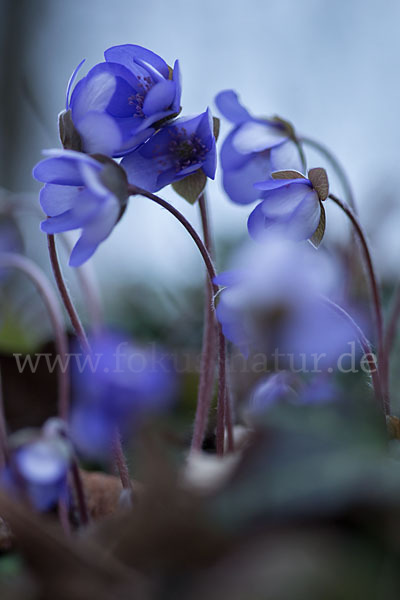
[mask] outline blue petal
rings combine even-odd
[[[64,185],[79,186],[83,184],[83,181],[79,165],[81,161],[84,161],[101,171],[101,165],[92,158],[81,153],[73,151],[58,150],[48,158],[44,159],[35,166],[33,170],[33,177],[42,182],[47,183],[51,183]]]
[[[126,44],[112,47],[105,51],[104,55],[107,62],[114,62],[123,65],[129,69],[134,70],[135,61],[138,59],[145,61],[152,66],[168,80],[169,72],[168,66],[164,60],[158,55],[147,49],[137,45]]]
[[[269,154],[255,154],[250,158],[242,168],[231,171],[224,170],[223,175],[223,185],[226,192],[232,201],[241,204],[248,204],[255,201],[261,197],[261,192],[254,187],[254,182],[260,179],[260,177],[267,177],[270,173]]]
[[[300,240],[308,239],[313,235],[319,224],[321,209],[318,197],[315,191],[313,190],[306,195],[285,225],[287,235],[293,239]]]
[[[226,90],[219,93],[215,98],[215,102],[219,110],[225,118],[236,124],[240,124],[252,118],[248,111],[239,103],[238,96],[233,90]]]
[[[214,180],[217,164],[217,158],[216,145],[214,140],[211,150],[207,154],[204,162],[202,168],[207,177]]]
[[[223,170],[234,170],[242,167],[250,160],[252,156],[250,153],[246,155],[238,152],[233,145],[233,139],[236,134],[237,130],[236,128],[230,132],[223,142],[220,154],[220,158],[221,164]]]
[[[47,219],[41,222],[41,230],[48,234],[54,234],[67,231],[73,230],[81,227],[82,223],[80,217],[75,214],[73,210],[69,210],[63,213]]]
[[[178,113],[180,109],[181,95],[182,90],[181,77],[179,62],[180,61],[176,60],[174,66],[172,79],[175,83],[176,87],[176,92],[174,101],[172,105],[172,109],[174,113]]]
[[[297,146],[293,141],[289,140],[284,143],[271,149],[270,160],[271,158],[271,167],[273,171],[277,171],[287,169],[296,170],[300,172],[302,171],[303,167]]]
[[[47,216],[52,217],[63,213],[71,209],[76,201],[79,194],[79,187],[66,186],[54,184],[46,184],[42,189],[40,193],[40,203],[43,210]]]
[[[176,84],[171,80],[163,80],[163,81],[154,85],[146,95],[143,105],[143,112],[146,116],[150,116],[155,113],[169,109],[172,104],[176,94]]]
[[[136,91],[127,80],[117,76],[115,79],[116,85],[114,93],[107,106],[107,112],[112,116],[121,118],[132,117],[136,114]]]
[[[269,192],[281,188],[289,188],[293,184],[303,184],[307,185],[311,188],[311,182],[307,179],[299,178],[297,179],[268,179],[264,181],[261,181],[254,183],[254,187],[260,190],[263,190]]]
[[[148,191],[153,192],[158,190],[157,181],[159,173],[157,162],[152,157],[148,158],[139,150],[126,155],[121,162],[121,166],[125,169],[129,183],[136,185]]]
[[[118,201],[111,193],[107,202],[103,204],[95,221],[88,224],[83,230],[80,238],[74,247],[70,256],[69,265],[73,267],[79,267],[92,256],[99,244],[109,236],[118,219],[120,211],[120,206]]]
[[[252,212],[249,217],[247,223],[248,230],[250,235],[254,240],[258,241],[262,240],[265,236],[268,229],[276,225],[276,221],[267,217],[264,213],[262,209],[262,203],[260,203]]]
[[[83,59],[78,65],[73,72],[69,80],[67,85],[66,98],[66,110],[68,110],[70,105],[70,96],[73,84],[74,84],[75,80],[80,69],[84,63],[86,59]]]
[[[112,117],[105,113],[92,111],[87,113],[79,120],[74,123],[81,136],[85,152],[90,153],[99,153],[108,156],[113,156],[120,148],[122,144],[122,136],[121,131],[116,122]]]
[[[264,200],[262,203],[262,208],[265,215],[270,218],[284,218],[294,212],[303,200],[308,194],[311,191],[309,186],[301,184],[283,186],[270,190],[264,194]]]
[[[243,278],[243,274],[242,270],[238,269],[231,269],[233,270],[228,270],[221,273],[216,276],[213,280],[216,284],[224,287],[239,284]]]
[[[234,149],[240,154],[248,154],[254,152],[259,152],[264,150],[271,149],[282,144],[287,139],[287,135],[282,135],[282,132],[277,128],[260,121],[250,120],[240,126],[233,137],[232,142]]]

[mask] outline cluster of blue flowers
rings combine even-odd
[[[230,200],[240,205],[254,204],[248,218],[249,239],[233,256],[232,268],[214,277],[215,294],[212,305],[222,336],[222,361],[224,365],[224,335],[249,361],[257,352],[267,357],[279,348],[280,362],[273,375],[259,380],[249,397],[246,418],[253,428],[260,414],[279,402],[320,403],[331,401],[336,392],[324,375],[334,372],[339,356],[361,337],[364,350],[369,342],[353,319],[355,311],[346,298],[342,265],[326,253],[316,251],[325,234],[325,202],[330,195],[326,171],[320,168],[306,169],[303,150],[291,124],[281,119],[252,117],[233,90],[225,90],[216,95],[216,106],[233,127],[221,145],[220,158],[224,188]],[[82,233],[71,254],[70,265],[76,268],[86,262],[111,232],[124,213],[131,193],[153,194],[171,183],[190,203],[201,197],[208,178],[214,179],[217,165],[216,137],[219,125],[208,108],[197,116],[181,117],[181,85],[179,61],[171,68],[160,56],[138,45],[122,45],[105,51],[105,59],[76,83],[82,62],[72,75],[67,90],[66,108],[59,118],[62,149],[47,151],[44,159],[33,170],[34,177],[45,184],[40,193],[40,204],[46,216],[40,227],[48,235],[79,229]],[[91,364],[96,367],[74,372],[74,399],[68,428],[62,431],[52,423],[45,425],[42,431],[15,440],[6,476],[9,485],[26,493],[37,508],[46,509],[67,496],[67,474],[77,452],[90,459],[108,461],[116,434],[129,435],[148,414],[168,408],[177,391],[172,370],[155,367],[147,352],[128,344],[121,354],[121,339],[111,333],[91,338]],[[376,392],[380,402],[385,396],[384,370],[381,381],[375,376]],[[304,382],[297,374],[305,372],[323,373],[322,377]],[[209,269],[214,269],[206,248],[202,252]],[[181,184],[190,181],[190,195]],[[140,361],[140,369],[133,366],[132,357]],[[369,257],[360,227],[358,233]],[[209,353],[212,339],[203,346]],[[372,262],[368,266],[374,284]],[[192,234],[199,248],[202,241]],[[380,303],[375,289],[375,305]]]
[[[134,45],[123,45],[110,48],[105,52],[105,62],[96,65],[73,87],[81,63],[71,78],[67,90],[66,111],[60,115],[60,133],[64,151],[52,151],[51,156],[37,165],[33,172],[35,178],[46,184],[41,193],[41,205],[48,218],[42,225],[43,232],[50,233],[81,229],[82,235],[71,256],[70,266],[79,266],[92,256],[99,244],[109,235],[125,208],[129,193],[127,187],[127,182],[152,192],[200,171],[207,177],[214,178],[216,167],[216,152],[213,121],[209,109],[197,116],[176,118],[181,110],[181,80],[178,60],[172,69],[161,57],[147,49]],[[120,169],[112,158],[122,157]]]

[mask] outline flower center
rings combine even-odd
[[[137,117],[144,118],[145,116],[143,112],[143,106],[145,98],[148,92],[154,84],[152,80],[149,76],[143,77],[139,75],[137,77],[139,84],[140,91],[128,97],[128,103],[134,107],[133,117]]]
[[[168,145],[168,149],[174,160],[176,171],[178,172],[195,164],[203,162],[207,153],[208,149],[199,137],[194,134],[188,137],[185,128],[170,133],[173,138]]]

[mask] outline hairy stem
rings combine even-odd
[[[86,353],[90,353],[90,347],[89,342],[78,314],[71,299],[64,280],[59,262],[56,249],[55,238],[53,234],[47,234],[50,261],[57,286],[63,302],[77,336],[82,349]]]
[[[50,258],[54,274],[60,294],[78,338],[82,349],[88,355],[91,351],[90,345],[85,331],[66,287],[59,263],[56,250],[54,235],[48,235],[48,245]],[[119,440],[113,446],[114,457],[121,479],[121,483],[125,488],[126,480],[125,471],[127,472],[126,462],[119,439],[119,432],[116,436]],[[79,471],[77,466],[72,476],[79,487]],[[78,491],[78,504],[84,502],[84,495]]]
[[[113,452],[120,479],[122,484],[123,489],[132,490],[132,486],[129,471],[123,450],[121,440],[120,433],[117,428],[114,435],[113,444]]]
[[[384,398],[384,403],[388,415],[390,412],[390,405],[388,384],[387,380],[388,376],[387,362],[383,336],[383,316],[380,292],[376,275],[372,260],[371,254],[365,233],[357,217],[350,208],[333,194],[329,194],[329,198],[344,212],[351,222],[355,232],[361,245],[362,253],[371,289],[375,321],[380,374],[382,391]]]
[[[209,412],[212,400],[214,386],[216,351],[216,331],[215,314],[213,308],[213,289],[208,277],[206,281],[203,338],[200,373],[196,411],[191,449],[193,451],[199,451],[201,450],[207,426]],[[211,257],[213,257],[213,250],[210,231],[206,199],[203,193],[199,199],[199,205],[202,224],[204,243]]]
[[[75,490],[76,494],[77,505],[80,518],[80,522],[82,526],[86,526],[90,522],[88,509],[82,480],[77,460],[73,459],[71,470],[72,477]]]
[[[37,289],[45,305],[54,330],[56,350],[60,360],[58,367],[58,407],[60,417],[66,420],[68,419],[69,407],[70,381],[67,359],[68,347],[68,341],[64,328],[63,317],[59,307],[58,300],[47,278],[35,263],[26,257],[12,253],[0,253],[0,268],[14,268],[20,270],[29,277]]]
[[[128,190],[130,195],[141,195],[151,200],[164,208],[174,216],[183,226],[192,238],[199,250],[205,264],[212,288],[214,296],[218,293],[219,288],[214,282],[216,272],[211,258],[207,250],[200,237],[189,222],[177,209],[161,198],[147,191],[130,184]],[[219,371],[218,397],[217,406],[217,453],[223,454],[225,419],[226,370],[226,343],[221,326],[218,322]]]

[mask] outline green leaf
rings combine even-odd
[[[325,232],[326,224],[326,219],[325,210],[323,205],[320,200],[320,205],[321,211],[320,220],[317,228],[313,235],[310,239],[310,241],[315,248],[318,248],[320,244],[321,243]]]
[[[173,190],[190,203],[193,204],[196,202],[203,191],[206,185],[207,181],[207,177],[202,170],[199,170],[194,173],[172,184]]]

